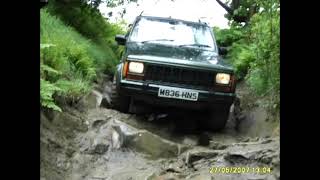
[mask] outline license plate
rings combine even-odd
[[[198,99],[198,92],[196,91],[191,90],[187,89],[178,88],[166,87],[160,87],[158,92],[158,96],[161,97],[170,98],[181,99],[193,101],[197,101]]]

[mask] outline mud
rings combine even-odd
[[[64,113],[56,113],[41,111],[40,139],[41,153],[40,166],[41,180],[60,180],[64,179],[77,180],[84,179],[88,180],[127,179],[144,179],[148,180],[159,179],[245,179],[280,179],[280,153],[279,136],[273,133],[273,124],[268,122],[268,113],[262,109],[254,106],[241,111],[241,118],[230,116],[226,129],[221,132],[202,132],[197,125],[198,120],[205,117],[193,112],[178,112],[174,114],[152,114],[144,115],[124,114],[111,109],[99,107],[100,102],[105,98],[108,88],[104,87],[105,91],[99,94],[99,90],[95,91],[85,99],[79,102],[78,108],[64,108]],[[244,173],[214,173],[212,167],[251,167],[250,172]],[[271,167],[270,172],[262,172],[263,167]],[[190,126],[186,129],[181,127],[186,124]],[[240,91],[241,98],[246,97]],[[233,109],[231,107],[231,114],[235,114]],[[91,97],[96,95],[96,99]],[[256,171],[252,173],[254,167]],[[260,173],[255,172],[260,169]]]

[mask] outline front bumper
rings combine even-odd
[[[121,80],[118,86],[119,88],[120,94],[131,97],[135,101],[142,102],[149,105],[160,107],[169,107],[167,108],[173,107],[191,109],[199,109],[203,110],[211,108],[215,106],[231,106],[236,96],[235,93],[225,93],[209,91],[200,90],[192,89],[194,91],[198,91],[199,93],[197,101],[190,101],[186,100],[158,97],[159,87],[173,87],[182,88],[175,86],[166,86],[148,83],[134,82],[136,81]]]

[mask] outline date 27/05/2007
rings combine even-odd
[[[219,173],[226,174],[238,174],[249,173],[262,174],[271,173],[271,171],[272,171],[270,167],[211,167],[210,169],[210,173],[213,174]]]

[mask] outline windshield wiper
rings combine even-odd
[[[154,41],[175,41],[171,39],[153,39],[155,40],[150,40],[142,41],[141,43],[149,42]]]
[[[204,44],[182,44],[184,45],[179,45],[179,47],[190,46],[204,47],[212,48],[211,47],[211,46]]]

